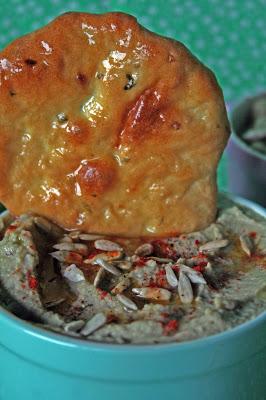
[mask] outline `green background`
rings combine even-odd
[[[136,16],[144,26],[161,34],[175,38],[183,42],[206,64],[214,71],[223,89],[227,103],[233,103],[245,96],[256,93],[265,89],[266,83],[266,0],[162,0],[102,0],[98,1],[72,0],[0,0],[0,49],[18,36],[36,29],[47,23],[59,14],[68,11],[75,11],[102,12],[118,10],[127,12]],[[226,189],[226,160],[224,156],[219,168],[218,184],[221,189]]]

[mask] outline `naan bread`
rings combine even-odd
[[[230,133],[222,93],[212,72],[202,65],[181,43],[155,34],[141,27],[133,17],[120,13],[110,13],[103,15],[92,15],[84,13],[66,13],[43,28],[16,40],[0,53],[0,166],[1,172],[0,199],[13,214],[31,212],[47,217],[65,228],[113,235],[136,236],[166,236],[204,228],[214,220],[216,212],[216,167]]]

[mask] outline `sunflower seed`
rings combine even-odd
[[[229,240],[225,239],[219,239],[221,240],[216,240],[208,242],[200,246],[199,249],[200,252],[205,252],[218,250],[221,248],[225,247],[229,244]]]
[[[88,321],[86,323],[80,333],[84,336],[88,336],[100,328],[104,325],[105,325],[107,321],[107,317],[102,313],[97,313]]]
[[[118,244],[109,240],[101,239],[99,239],[94,242],[94,244],[95,248],[99,250],[108,251],[123,251],[122,247]]]
[[[80,231],[76,230],[77,231],[71,231],[68,235],[73,239],[78,239],[80,234]]]
[[[240,235],[240,237],[239,238],[242,249],[248,256],[251,256],[253,248],[253,244],[250,238],[246,235]]]
[[[122,281],[118,282],[116,286],[112,289],[111,293],[115,294],[119,294],[121,293],[129,287],[131,282],[129,277],[125,276],[120,280]]]
[[[64,235],[59,241],[59,243],[73,243],[73,240],[68,235]]]
[[[123,270],[127,271],[131,269],[132,267],[132,263],[130,261],[124,260],[125,261],[121,261],[118,263],[118,267]]]
[[[145,243],[141,245],[135,250],[135,254],[142,257],[148,256],[152,254],[154,250],[153,245],[149,243]]]
[[[181,265],[180,267],[180,271],[186,274],[189,279],[192,283],[199,284],[206,284],[206,282],[202,274],[198,271],[196,271],[189,267],[185,265]]]
[[[152,259],[149,259],[149,260],[145,262],[145,265],[152,268],[155,268],[157,265],[156,261]]]
[[[171,292],[166,289],[159,288],[153,287],[145,288],[132,288],[132,292],[138,296],[139,297],[152,300],[163,301],[169,301],[171,296]]]
[[[46,303],[47,302],[43,302],[45,303],[45,305],[46,308],[50,308],[60,304],[65,301],[65,298],[59,298],[59,299],[52,301]]]
[[[72,264],[64,268],[62,273],[64,277],[71,281],[76,283],[79,282],[84,281],[85,279],[83,272],[74,264]]]
[[[169,264],[165,266],[166,276],[167,281],[171,287],[177,287],[178,285],[178,280],[171,266]]]
[[[58,237],[62,236],[63,230],[55,224],[52,223],[46,219],[42,217],[38,216],[39,217],[34,217],[34,221],[35,225],[43,231],[56,237]]]
[[[112,274],[116,276],[120,276],[121,274],[121,272],[114,266],[109,263],[103,259],[99,257],[93,262],[93,264],[97,264],[99,265]]]
[[[61,262],[68,263],[82,264],[83,262],[83,257],[79,254],[75,252],[72,252],[64,250],[60,250],[50,253],[49,254],[54,258]]]
[[[117,294],[116,298],[118,299],[120,303],[121,303],[128,308],[132,310],[138,310],[138,307],[137,306],[132,300],[125,296],[121,294]]]
[[[173,260],[169,258],[164,258],[153,256],[149,256],[151,257],[146,257],[155,261],[157,261],[162,263],[166,263],[174,261]]]
[[[208,262],[208,258],[207,257],[203,257],[201,256],[200,258],[196,257],[194,257],[186,259],[180,259],[181,261],[178,260],[176,263],[179,264],[184,264],[190,267],[191,267],[195,266],[199,264],[199,262]]]
[[[59,261],[64,262],[66,261],[66,255],[69,253],[65,251],[56,251],[54,252],[49,253],[51,256]]]
[[[52,247],[58,250],[62,250],[73,251],[80,254],[84,255],[84,256],[88,254],[88,248],[85,244],[77,243],[60,243],[56,244]]]
[[[212,264],[209,262],[208,261],[206,268],[205,266],[205,270],[207,270],[209,272],[213,271]]]
[[[182,264],[186,263],[187,260],[184,258],[181,257],[177,259],[179,260],[176,261],[176,264]]]
[[[187,304],[192,302],[193,300],[193,294],[192,287],[190,281],[186,275],[181,271],[179,275],[178,290],[179,296],[182,303]]]
[[[79,239],[86,241],[94,241],[102,238],[102,236],[101,235],[87,234],[81,234],[83,233],[79,234]]]
[[[85,321],[83,320],[75,320],[77,321],[72,321],[66,324],[65,323],[64,330],[66,332],[77,332],[84,327],[85,323]]]
[[[122,256],[123,255],[122,252],[118,251],[111,251],[113,252],[99,253],[97,254],[84,260],[84,263],[87,264],[93,264],[98,257],[107,261],[112,261],[119,260]]]
[[[266,139],[266,131],[265,126],[263,127],[259,127],[251,129],[250,129],[244,133],[242,137],[247,141],[254,142],[252,141],[257,141],[261,140]]]
[[[98,286],[104,275],[105,269],[102,267],[101,266],[97,273],[94,280],[93,284],[95,287],[99,287]]]

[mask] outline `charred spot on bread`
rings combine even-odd
[[[28,58],[26,59],[25,60],[25,64],[31,66],[35,66],[37,63],[37,61],[33,59],[29,58]]]

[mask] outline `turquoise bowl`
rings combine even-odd
[[[189,342],[158,345],[117,345],[87,342],[44,330],[18,318],[1,308],[0,319],[0,400],[122,400],[160,400],[164,399],[197,400],[266,400],[266,312],[255,319],[223,333]],[[253,209],[265,216],[265,211],[252,203],[233,197],[237,201]]]

